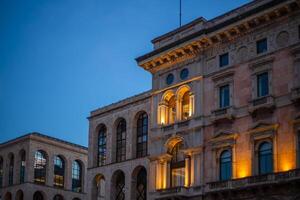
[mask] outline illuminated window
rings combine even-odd
[[[80,163],[78,162],[80,161],[74,161],[72,165],[72,191],[77,192],[82,192],[82,167]]]
[[[106,158],[106,127],[103,125],[102,125],[99,131],[98,136],[98,166],[103,166],[105,164]]]
[[[147,195],[147,173],[145,169],[146,168],[142,168],[139,172],[137,176],[136,194],[136,199],[139,200],[146,200],[147,198],[146,193]]]
[[[13,179],[14,173],[13,175],[14,169],[14,156],[12,153],[9,158],[9,172],[8,183],[9,185],[13,185]]]
[[[36,151],[35,155],[34,166],[34,182],[37,183],[41,184],[45,184],[46,178],[46,166],[47,162],[46,155],[43,151]]]
[[[125,177],[123,172],[119,172],[116,178],[115,188],[116,190],[116,195],[115,193],[116,197],[115,200],[125,200]]]
[[[229,85],[225,85],[219,88],[219,107],[222,108],[228,107],[230,104],[230,92]]]
[[[226,53],[219,56],[219,67],[223,67],[228,65],[229,63],[229,55],[230,54]]]
[[[273,155],[272,144],[268,142],[262,142],[264,143],[260,144],[258,151],[258,158],[259,170],[259,174],[263,174],[272,173],[273,171]]]
[[[222,152],[220,158],[220,180],[222,181],[226,180],[230,180],[232,177],[232,158],[231,151],[227,150],[226,150]]]
[[[267,52],[268,49],[267,44],[267,39],[265,38],[256,42],[257,54],[258,54],[262,53]]]
[[[25,179],[25,172],[26,158],[25,151],[22,151],[21,154],[20,170],[20,183],[24,183]]]
[[[139,157],[143,157],[147,155],[147,150],[148,132],[148,117],[146,113],[143,113],[139,115],[137,122],[137,153],[136,155],[139,159]]]
[[[190,92],[188,91],[186,92],[185,92],[182,98],[182,120],[185,120],[189,118],[190,116],[190,98],[189,100],[190,96],[189,94]]]
[[[33,198],[33,200],[44,200],[44,198],[41,192],[37,191],[39,192],[35,192]]]
[[[3,159],[4,158],[0,157],[0,189],[3,185]]]
[[[63,159],[59,156],[55,156],[54,159],[54,186],[62,188],[64,187],[64,179],[65,167],[65,163]]]
[[[262,73],[258,75],[257,76],[257,97],[261,97],[265,96],[269,94],[269,83],[268,72],[263,72],[265,73]]]
[[[173,148],[171,151],[171,154],[172,156],[170,168],[171,168],[171,186],[174,187],[184,186],[185,180],[185,161],[184,154],[179,150],[181,150],[183,145],[182,142],[178,142]]]
[[[126,158],[126,121],[124,119],[120,119],[122,120],[118,123],[117,130],[117,138],[116,143],[117,141],[116,148],[116,162],[120,162],[125,160]]]

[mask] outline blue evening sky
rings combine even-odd
[[[136,65],[135,58],[152,50],[150,40],[173,29],[178,27],[179,0],[0,0],[0,143],[24,134],[35,131],[76,143],[87,146],[88,136],[88,120],[89,112],[99,107],[104,106],[122,99],[142,92],[151,88],[151,75]],[[210,19],[250,1],[248,0],[183,0],[183,24],[201,16]]]

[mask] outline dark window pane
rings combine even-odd
[[[98,136],[98,166],[101,166],[105,164],[106,156],[106,127],[103,125],[102,125],[99,131]]]
[[[116,162],[120,162],[125,160],[126,156],[126,121],[123,119],[121,119],[117,127],[117,133],[116,150]]]
[[[34,170],[34,182],[41,184],[45,184],[46,178],[46,166],[47,162],[45,153],[42,151],[38,151],[35,153]]]
[[[64,184],[64,175],[65,167],[64,160],[59,156],[55,156],[54,159],[54,186],[58,187],[63,188]]]
[[[219,104],[220,108],[224,108],[229,106],[230,104],[230,94],[229,85],[227,85],[220,87],[219,92],[220,93],[219,96],[219,102],[220,100]]]
[[[72,165],[72,191],[77,192],[82,192],[82,169],[81,165],[78,161],[74,161]]]
[[[11,155],[9,158],[9,172],[8,176],[9,175],[8,179],[8,183],[9,185],[13,185],[13,180],[14,172],[13,174],[14,170],[14,155]]]
[[[166,84],[169,85],[173,83],[174,79],[174,75],[172,74],[168,74],[167,78],[166,79]]]
[[[227,150],[226,150],[222,152],[220,158],[220,180],[222,181],[226,180],[230,180],[232,177],[232,158],[231,151]]]
[[[3,160],[0,156],[0,189],[3,185]]]
[[[221,67],[225,66],[229,64],[229,55],[230,54],[226,53],[219,56],[219,66]]]
[[[137,146],[136,150],[137,150],[136,156],[138,157],[142,157],[147,155],[147,144],[148,126],[148,117],[146,113],[143,113],[139,115],[137,122]]]
[[[262,52],[267,52],[268,48],[267,50],[267,39],[266,38],[258,41],[257,40],[256,46],[257,44],[257,54],[264,53]]]
[[[22,152],[21,156],[20,169],[20,183],[24,183],[25,181],[25,170],[26,162],[25,155],[26,157],[25,152]]]
[[[189,74],[189,72],[187,68],[183,68],[185,69],[182,69],[180,73],[180,77],[182,80],[187,79],[187,78]]]
[[[259,150],[258,157],[259,155],[258,161],[259,159],[259,174],[263,174],[272,173],[273,171],[273,159],[272,144],[267,142],[265,142],[260,145]]]
[[[257,75],[257,95],[258,97],[262,97],[268,95],[269,93],[269,83],[268,72],[264,72],[264,73]]]

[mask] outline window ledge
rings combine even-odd
[[[211,119],[213,123],[216,123],[224,121],[233,121],[235,117],[235,108],[233,106],[229,106],[229,107],[220,108],[212,111],[212,114]]]
[[[275,101],[273,96],[272,95],[269,95],[261,97],[254,99],[252,99],[249,103],[248,109],[249,113],[253,116],[256,116],[257,113],[261,111],[273,111],[275,107]]]
[[[295,103],[299,102],[300,100],[300,87],[296,87],[292,89],[291,94],[291,101]]]

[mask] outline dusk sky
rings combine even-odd
[[[179,0],[18,0],[0,0],[0,143],[31,132],[38,132],[82,145],[87,146],[88,136],[88,117],[90,111],[142,92],[151,89],[151,75],[138,66],[134,59],[152,50],[151,39],[177,28],[179,23]],[[182,0],[183,24],[201,16],[208,20],[250,1],[248,0]]]

